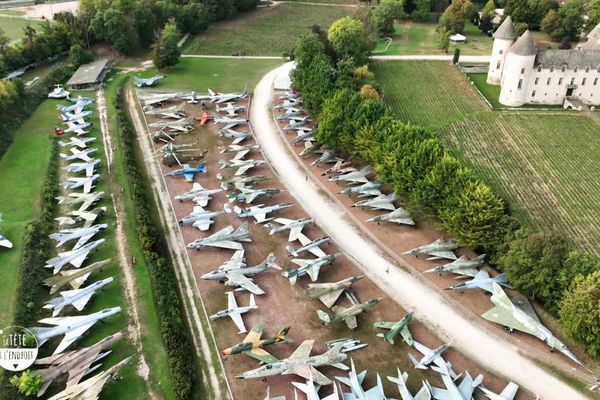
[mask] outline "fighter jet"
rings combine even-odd
[[[374,306],[380,302],[384,298],[375,298],[363,303],[355,303],[348,308],[340,306],[333,306],[330,310],[334,313],[331,315],[321,310],[317,310],[317,314],[323,325],[329,325],[344,321],[349,329],[355,329],[357,326],[356,316],[364,312],[368,311]]]
[[[373,172],[370,165],[368,165],[359,170],[346,173],[335,176],[329,179],[329,181],[337,182],[342,181],[350,182],[350,184],[357,183],[366,183],[370,181],[366,178]]]
[[[59,291],[60,289],[68,284],[74,289],[80,288],[89,276],[90,274],[107,266],[111,261],[111,259],[107,259],[91,264],[85,268],[62,271],[60,273],[48,278],[43,281],[45,285],[51,287],[50,292],[51,295]]]
[[[82,204],[78,210],[79,211],[85,211],[93,204],[98,201],[104,196],[104,192],[96,192],[94,193],[85,194],[83,193],[69,193],[68,195],[69,197],[60,196],[56,197],[59,204],[64,204],[71,205]]]
[[[83,122],[77,123],[77,121],[73,122],[66,122],[65,124],[69,128],[65,129],[64,128],[64,133],[72,133],[70,132],[76,133],[78,137],[79,136],[89,133],[89,131],[84,130],[89,127],[93,126],[92,123],[88,122]]]
[[[67,98],[65,99],[71,103],[75,104],[83,101],[93,103],[95,100],[93,98],[81,96],[82,95],[79,95],[74,99],[69,96],[65,97]]]
[[[417,360],[409,351],[408,355],[415,368],[420,369],[426,369],[431,363],[435,363],[437,365],[445,365],[446,361],[441,356],[444,351],[450,347],[450,344],[443,344],[435,349],[431,349],[417,341],[413,341],[413,347],[423,355],[422,360]]]
[[[194,178],[197,173],[206,173],[207,171],[206,162],[200,162],[197,167],[191,167],[187,164],[184,164],[181,168],[165,174],[164,176],[168,176],[172,177],[183,176],[187,182],[193,182]]]
[[[216,116],[212,119],[215,124],[219,124],[226,125],[221,129],[226,131],[238,125],[246,125],[248,124],[248,120],[243,118],[232,118],[226,117]]]
[[[291,242],[297,240],[298,236],[302,231],[305,226],[309,224],[314,224],[314,218],[307,218],[295,220],[292,220],[284,218],[277,218],[273,220],[282,226],[277,226],[271,223],[267,223],[266,226],[270,229],[269,234],[272,235],[275,233],[290,230],[288,240]]]
[[[188,244],[187,247],[199,250],[207,246],[224,248],[228,249],[239,250],[243,249],[241,242],[251,242],[248,230],[248,223],[246,221],[235,230],[231,225],[205,238],[198,239]]]
[[[174,199],[178,200],[181,202],[185,200],[193,200],[196,204],[200,206],[205,207],[214,194],[222,192],[224,189],[221,188],[217,189],[206,189],[202,187],[199,183],[194,182],[191,190],[181,194],[174,197]]]
[[[223,267],[203,275],[200,279],[207,280],[214,280],[225,281],[225,286],[237,287],[250,292],[255,295],[261,295],[265,293],[260,287],[253,282],[252,277],[271,268],[281,270],[281,268],[276,262],[274,254],[270,253],[264,261],[257,265],[249,267],[239,259],[239,251],[243,254],[243,250],[238,250],[232,259],[236,258],[237,263],[235,262],[224,265]]]
[[[313,154],[322,154],[325,150],[321,150],[322,144],[315,142],[314,143],[306,142],[305,144],[305,148],[299,153],[297,154],[301,157],[304,157]]]
[[[235,93],[225,93],[215,92],[209,88],[208,90],[209,94],[210,101],[214,103],[219,104],[229,102],[233,100],[243,99],[248,95],[247,91]]]
[[[73,190],[74,189],[83,188],[83,193],[87,194],[91,192],[95,185],[95,181],[100,178],[100,174],[95,174],[88,177],[68,177],[66,181],[62,183],[64,189],[69,189]]]
[[[519,388],[517,384],[511,381],[507,385],[499,395],[486,388],[482,384],[477,387],[483,392],[486,397],[492,400],[513,400]]]
[[[92,162],[92,158],[88,156],[98,150],[96,148],[92,148],[84,150],[79,150],[75,148],[70,148],[71,155],[66,154],[62,153],[59,154],[61,158],[65,159],[67,161],[73,161],[71,160],[79,159],[86,162]]]
[[[213,222],[213,218],[214,218],[227,212],[227,207],[223,210],[215,211],[205,211],[203,207],[197,204],[193,209],[192,213],[178,221],[179,225],[187,224],[191,224],[202,231],[208,230]]]
[[[41,376],[41,386],[37,393],[38,397],[42,396],[53,381],[67,372],[69,376],[65,385],[68,387],[78,384],[84,376],[94,371],[99,368],[101,364],[92,365],[105,357],[111,353],[110,346],[121,339],[123,335],[120,331],[114,334],[106,337],[90,347],[85,347],[75,351],[64,352],[64,353],[35,360],[35,365],[48,365],[47,368],[36,370],[31,374],[34,376]]]
[[[2,235],[0,233],[0,247],[9,248],[9,249],[13,247],[13,246],[12,242]],[[2,213],[0,213],[0,226],[2,223]]]
[[[343,399],[362,400],[387,400],[383,390],[383,386],[379,374],[377,374],[377,385],[368,390],[364,390],[361,386],[366,375],[367,371],[365,370],[357,374],[352,358],[351,361],[351,369],[347,377],[342,377],[336,376],[336,380],[344,384],[350,388],[352,392],[343,394]]]
[[[34,327],[29,329],[36,337],[40,347],[48,340],[58,336],[64,335],[63,339],[53,353],[53,355],[59,354],[88,330],[98,321],[102,320],[118,313],[122,310],[119,307],[105,309],[95,313],[84,316],[61,317],[51,318],[45,318],[38,321],[40,323],[54,325],[56,327]]]
[[[307,142],[311,142],[315,141],[314,135],[311,129],[310,131],[307,130],[299,130],[298,133],[297,137],[291,141],[291,145],[295,145],[303,141]]]
[[[254,159],[246,160],[226,160],[220,159],[222,160],[218,160],[218,164],[221,165],[221,169],[228,168],[238,168],[234,175],[236,176],[240,176],[246,173],[250,169],[264,164],[267,162],[264,160],[252,160]]]
[[[267,218],[268,213],[278,212],[284,209],[290,208],[294,204],[283,203],[270,206],[266,206],[262,204],[243,209],[237,206],[234,207],[234,211],[238,216],[240,218],[245,218],[252,217],[256,219],[256,223],[262,223],[270,220],[273,218]]]
[[[312,378],[312,373],[311,376],[305,383],[293,382],[292,383],[296,388],[307,395],[307,400],[340,400],[337,384],[334,383],[333,388],[333,393],[323,398],[319,396],[318,392],[321,387],[321,385],[315,383],[313,379]],[[296,400],[297,398],[296,391],[294,391]]]
[[[326,243],[330,241],[330,237],[326,236],[321,238],[316,239],[312,241],[302,233],[296,235],[303,246],[296,249],[291,246],[286,246],[286,249],[290,255],[296,257],[305,251],[308,251],[318,257],[325,257],[326,253],[320,249],[319,245]]]
[[[97,139],[93,137],[82,139],[80,139],[76,137],[71,137],[69,142],[58,141],[58,144],[62,147],[68,146],[73,147],[86,148],[88,143],[92,142],[96,140]]]
[[[493,278],[492,279],[486,270],[480,270],[473,279],[459,284],[448,287],[447,290],[458,290],[462,291],[472,289],[476,289],[478,288],[490,293],[492,293],[494,283],[508,288],[513,290],[513,287],[509,284],[505,273],[502,273]]]
[[[228,300],[228,305],[227,309],[222,310],[208,317],[213,320],[226,317],[230,317],[236,325],[239,330],[239,333],[245,333],[246,329],[241,315],[246,313],[253,309],[258,309],[254,299],[254,294],[251,293],[250,296],[249,305],[240,307],[238,306],[233,292],[227,292]]]
[[[62,113],[73,112],[76,114],[80,113],[86,107],[92,104],[94,100],[90,99],[85,99],[80,97],[82,96],[79,96],[75,101],[75,103],[71,105],[67,106],[63,105],[56,105],[57,110],[61,112]]]
[[[68,264],[72,265],[76,268],[80,268],[83,263],[88,256],[90,252],[98,246],[107,240],[103,238],[84,245],[75,250],[58,253],[58,255],[46,261],[45,268],[53,268],[53,274],[59,272],[62,267]]]
[[[223,356],[229,356],[239,354],[244,354],[258,360],[262,363],[268,364],[279,361],[272,355],[263,349],[264,347],[284,341],[289,343],[293,341],[286,336],[290,328],[289,326],[280,330],[275,337],[271,338],[261,339],[262,334],[264,329],[262,323],[254,326],[242,342],[239,343],[222,351]]]
[[[73,113],[67,112],[60,114],[58,117],[61,121],[66,122],[73,122],[77,121],[81,123],[85,122],[84,118],[92,115],[92,111],[82,111],[78,113]]]
[[[297,98],[295,99],[287,99],[281,103],[278,104],[273,107],[275,109],[282,109],[297,108],[302,103],[301,99]]]
[[[222,150],[220,152],[221,154],[228,153],[236,153],[234,159],[238,160],[243,158],[250,152],[254,150],[260,149],[260,145],[247,145],[243,146],[235,144],[232,144],[220,149]]]
[[[352,163],[342,160],[338,160],[333,166],[324,171],[321,175],[321,176],[325,176],[326,175],[330,176],[334,174],[345,174],[356,171],[358,170],[350,164]]]
[[[178,99],[179,93],[151,93],[138,90],[137,92],[137,96],[140,101],[144,106],[142,111],[146,111],[158,105],[165,103],[169,101],[173,101]]]
[[[281,274],[285,277],[288,278],[291,284],[295,284],[298,278],[308,274],[312,282],[315,282],[318,278],[319,272],[322,267],[332,264],[342,253],[335,253],[337,254],[325,255],[316,259],[294,259],[291,261],[301,267],[297,269],[289,269]]]
[[[354,186],[348,187],[340,191],[340,194],[350,195],[353,194],[358,194],[358,197],[374,196],[378,196],[383,195],[379,189],[383,186],[380,182],[373,182],[369,181],[359,186]]]
[[[65,306],[71,305],[79,311],[82,311],[95,292],[113,281],[114,277],[110,277],[103,280],[91,284],[85,288],[60,292],[61,297],[57,297],[47,301],[43,308],[53,310],[53,317],[57,316]]]
[[[216,109],[217,112],[224,112],[228,114],[228,116],[236,116],[238,111],[247,109],[246,108],[246,106],[240,105],[236,105],[235,106],[233,102],[228,102],[227,101],[226,106],[221,106],[217,105],[215,109]]]
[[[290,107],[285,109],[285,112],[276,117],[277,120],[290,120],[304,117],[306,116],[303,109],[300,107],[298,108]]]
[[[308,379],[312,376],[316,384],[323,385],[328,385],[334,383],[315,368],[328,365],[347,371],[348,367],[342,363],[347,359],[347,355],[341,351],[342,343],[338,344],[321,355],[309,356],[314,344],[314,340],[305,340],[294,352],[290,357],[240,374],[235,378],[244,379],[253,379],[276,375],[287,375],[294,374],[302,377]]]
[[[405,372],[403,373],[397,368],[398,377],[387,377],[390,382],[397,384],[402,400],[431,400],[431,393],[427,384],[424,381],[420,390],[413,396],[408,389],[406,383],[409,375]]]
[[[276,188],[268,188],[254,189],[246,187],[242,185],[236,185],[239,191],[233,190],[228,191],[228,197],[230,203],[235,201],[242,202],[249,204],[255,200],[260,197],[267,196],[271,197],[275,195],[284,191],[280,189]]]
[[[224,177],[222,174],[218,173],[216,177],[220,184],[223,189],[226,190],[228,189],[229,185],[233,185],[237,187],[242,187],[263,181],[271,179],[271,177],[264,176],[260,175],[252,176],[240,176]]]
[[[168,130],[168,131],[191,132],[194,128],[194,120],[191,118],[183,118],[175,121],[169,120],[162,120],[154,122],[148,125],[150,127]]]
[[[434,387],[430,388],[433,398],[443,400],[471,400],[475,388],[480,385],[483,379],[483,375],[478,375],[474,380],[467,371],[464,377],[460,384],[457,386],[455,382],[455,378],[451,377],[451,372],[447,364],[443,364],[440,366],[432,366],[432,369],[440,374],[446,389],[442,389]]]
[[[56,84],[53,90],[48,94],[48,98],[59,99],[63,98],[67,98],[69,96],[70,92],[62,88],[60,84]]]
[[[291,130],[300,130],[311,129],[306,127],[305,128],[306,123],[310,121],[311,121],[308,117],[307,115],[306,117],[300,118],[291,118],[286,126],[282,127],[282,130],[285,132]]]
[[[279,99],[284,100],[294,100],[301,101],[300,97],[300,93],[294,90],[286,90],[283,95],[279,97]]]
[[[327,308],[331,308],[335,303],[339,297],[344,291],[349,289],[353,283],[363,278],[365,276],[353,276],[336,282],[328,283],[312,283],[308,285],[308,293],[310,298],[313,299],[319,298]]]
[[[161,75],[157,75],[149,78],[142,78],[135,76],[134,77],[134,83],[136,87],[141,88],[145,86],[154,86],[156,82],[160,81],[159,80],[164,78],[165,77]]]
[[[94,209],[91,211],[72,211],[68,213],[69,217],[58,217],[54,219],[59,222],[59,226],[66,225],[72,225],[84,221],[83,228],[87,228],[91,227],[97,218],[105,213],[107,209],[106,207],[100,207]]]
[[[383,210],[387,210],[394,211],[396,208],[393,203],[397,198],[396,193],[392,193],[388,195],[382,194],[374,198],[361,200],[352,205],[352,207],[370,207],[376,210],[382,209]]]
[[[119,369],[130,361],[130,357],[123,360],[109,369],[94,376],[76,385],[69,386],[64,390],[48,399],[49,400],[97,400],[104,386],[107,382],[115,377]]]
[[[177,105],[171,107],[158,109],[154,109],[145,111],[145,115],[153,115],[165,119],[169,119],[167,118],[178,120],[186,116],[185,110],[184,103]]]
[[[399,224],[411,225],[415,225],[414,220],[410,216],[407,211],[402,208],[397,208],[397,209],[387,214],[380,215],[367,219],[366,222],[377,222],[378,224],[382,221],[387,221]]]
[[[73,249],[77,249],[89,241],[93,236],[107,228],[108,224],[98,224],[88,228],[65,229],[53,234],[48,237],[58,242],[57,243],[56,248],[61,246],[68,241],[78,239],[78,240]]]
[[[556,349],[569,358],[578,364],[582,365],[578,358],[556,337],[544,326],[536,319],[515,305],[511,301],[501,287],[494,282],[493,285],[491,300],[496,306],[486,312],[481,316],[489,321],[497,323],[504,326],[511,332],[515,329],[534,336],[543,341],[550,347],[551,351]]]
[[[407,255],[427,254],[431,256],[426,260],[437,260],[445,258],[445,259],[456,260],[456,256],[453,251],[459,247],[457,243],[453,239],[446,242],[441,239],[437,239],[437,240],[429,244],[417,247],[407,251],[402,254]]]
[[[223,128],[218,131],[220,137],[223,137],[229,139],[234,139],[232,143],[233,144],[238,144],[247,138],[251,137],[252,135],[248,132],[241,132],[235,131],[231,129],[225,129]]]
[[[81,163],[73,163],[69,164],[62,169],[70,173],[77,173],[85,171],[87,178],[93,175],[96,167],[101,161],[97,159],[93,159],[89,162]]]
[[[468,276],[475,277],[478,272],[478,268],[482,267],[484,263],[486,254],[482,254],[472,259],[468,259],[466,256],[462,256],[450,263],[444,264],[428,270],[424,271],[424,273],[438,272],[439,276],[443,272],[451,272],[462,275]]]
[[[395,337],[400,333],[404,340],[409,346],[413,346],[414,341],[408,326],[413,317],[413,313],[408,313],[402,318],[396,322],[375,322],[373,326],[374,328],[378,328],[388,330],[387,332],[383,333],[377,333],[377,337],[382,337],[384,340],[394,346],[395,341]]]

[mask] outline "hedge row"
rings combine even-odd
[[[163,341],[168,357],[168,362],[171,372],[174,389],[178,399],[193,399],[195,377],[199,375],[196,370],[195,357],[192,343],[182,310],[183,306],[179,294],[176,277],[162,232],[157,226],[152,214],[153,212],[150,206],[152,200],[145,185],[145,178],[140,171],[144,164],[137,159],[135,150],[136,134],[129,117],[123,94],[124,84],[119,87],[114,99],[117,110],[118,127],[122,146],[126,177],[130,187],[135,210],[135,216],[138,234],[145,260],[149,268],[154,301],[160,322],[160,329]]]

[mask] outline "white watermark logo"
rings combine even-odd
[[[36,336],[29,330],[25,328],[17,326],[11,326],[0,330],[0,366],[5,369],[16,372],[25,370],[33,364],[37,357],[38,351],[38,344]]]

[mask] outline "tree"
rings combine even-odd
[[[562,21],[562,27],[564,31],[564,35],[569,37],[573,40],[577,41],[581,33],[583,27],[584,21],[583,17],[585,13],[585,7],[582,0],[568,0],[559,8],[558,12]]]
[[[196,34],[204,31],[208,27],[209,21],[209,17],[207,9],[201,4],[191,2],[183,6],[182,11],[183,26],[183,30],[192,34]]]
[[[328,38],[332,45],[338,57],[343,58],[345,57],[352,58],[356,64],[362,64],[367,60],[368,50],[363,35],[363,22],[350,17],[344,17],[333,22],[328,31]]]
[[[586,32],[589,32],[597,26],[600,22],[600,0],[588,0],[586,6],[586,10],[588,17],[586,24]]]
[[[431,4],[433,11],[434,11],[439,14],[443,12],[447,8],[449,4],[449,0],[431,0]]]
[[[15,375],[11,377],[9,381],[13,387],[17,390],[19,394],[26,396],[35,396],[38,392],[41,387],[42,381],[42,375],[34,373],[32,374],[30,370],[26,370],[20,375]]]
[[[575,279],[570,288],[565,294],[560,306],[559,315],[567,334],[585,345],[588,352],[595,358],[600,354],[600,270],[598,270],[586,276],[579,275]]]
[[[232,17],[237,11],[235,5],[237,0],[203,0],[203,3],[207,10],[210,20],[220,20]]]
[[[380,97],[379,94],[376,89],[372,86],[368,84],[366,84],[361,87],[360,92],[361,97],[366,100],[367,99],[376,100],[380,101]]]
[[[428,19],[431,9],[431,0],[415,0],[415,10],[411,14],[412,18],[417,21],[424,21]]]
[[[558,3],[553,0],[507,0],[504,9],[504,15],[511,15],[514,22],[526,23],[528,25],[528,29],[536,30],[540,28],[541,22],[550,10],[558,8]]]
[[[394,21],[406,16],[404,9],[404,0],[380,0],[378,5],[372,12],[373,21],[377,30],[381,34],[389,34],[394,32]]]
[[[554,10],[550,10],[541,22],[541,31],[547,33],[553,40],[557,40],[564,37],[564,31],[562,25],[562,20],[558,12]]]
[[[257,6],[259,2],[259,0],[235,0],[234,4],[236,9],[238,12],[242,12],[249,11]]]
[[[164,27],[164,28],[153,45],[152,58],[155,66],[159,69],[163,69],[177,64],[181,53],[179,48],[177,45],[180,38],[180,33],[174,20],[170,20]]]
[[[438,25],[438,32],[450,31],[453,34],[464,32],[465,20],[468,19],[473,11],[473,6],[470,0],[453,0],[452,2],[444,12],[440,18]]]
[[[495,11],[494,11],[496,7],[495,8],[494,0],[488,0],[486,4],[484,6],[481,11],[481,15],[483,19],[484,16],[490,17],[493,16]]]
[[[528,24],[525,22],[519,22],[514,24],[514,29],[518,36],[521,36],[528,28]]]
[[[460,57],[460,49],[455,47],[453,57],[452,63],[453,61],[453,64],[458,64]]]
[[[448,29],[447,31],[443,31],[440,35],[439,48],[447,53],[449,48],[451,32]]]
[[[344,137],[352,133],[353,120],[353,116],[362,101],[360,95],[350,88],[341,88],[337,90],[324,101],[322,110],[319,116],[319,123],[315,130],[315,137],[317,141],[332,149],[337,149],[342,147],[342,143],[350,141]]]
[[[74,68],[78,68],[81,65],[90,62],[93,58],[92,54],[85,51],[80,44],[77,43],[70,47],[69,56],[69,62]]]

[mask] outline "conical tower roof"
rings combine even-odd
[[[518,36],[514,28],[514,24],[513,24],[511,16],[507,16],[498,29],[494,32],[493,37],[496,39],[513,40],[517,38]]]
[[[537,55],[537,48],[534,43],[532,39],[530,31],[526,30],[520,38],[510,47],[509,52],[517,55],[526,56]]]

